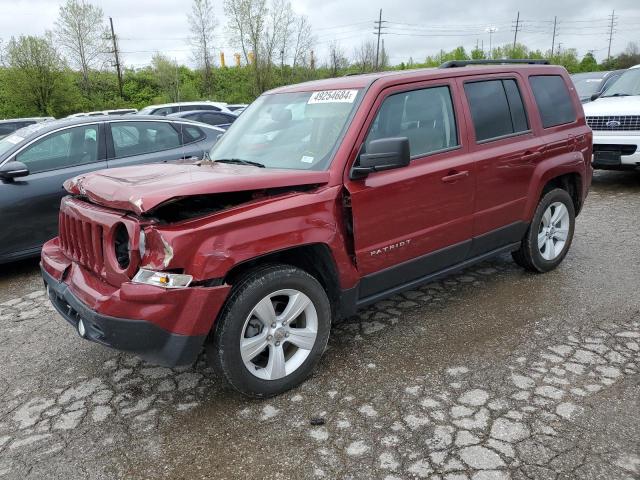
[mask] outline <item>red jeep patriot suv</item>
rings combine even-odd
[[[257,397],[275,395],[299,384],[312,372],[326,347],[332,320],[353,314],[356,309],[500,253],[511,252],[517,264],[537,273],[552,270],[564,259],[573,238],[575,217],[583,205],[591,180],[592,134],[566,69],[534,61],[521,61],[498,65],[467,66],[468,62],[451,62],[437,69],[388,72],[331,79],[278,88],[262,95],[241,115],[203,161],[112,169],[79,176],[64,183],[70,195],[61,200],[59,236],[49,241],[42,250],[42,272],[53,306],[86,339],[138,355],[151,362],[171,366],[192,363],[205,345],[208,359],[240,393]]]

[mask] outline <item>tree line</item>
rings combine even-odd
[[[522,58],[548,58],[552,63],[565,66],[570,73],[625,68],[640,63],[640,53],[636,44],[629,44],[624,52],[599,64],[591,52],[580,58],[575,48],[552,52],[530,49],[522,44],[498,46],[488,52],[475,48],[468,52],[462,46],[415,61],[411,59],[392,66],[384,42],[378,53],[374,41],[363,41],[349,52],[337,41],[330,44],[326,58],[319,60],[314,55],[314,35],[308,18],[295,12],[288,0],[224,0],[225,15],[229,21],[223,29],[240,52],[240,66],[219,66],[215,60],[215,32],[219,27],[210,0],[193,0],[187,16],[194,67],[179,65],[161,52],[156,52],[148,66],[142,68],[122,67],[120,78],[113,61],[116,42],[106,24],[102,9],[87,0],[67,0],[60,8],[53,29],[41,36],[21,36],[0,44],[0,118],[31,116],[47,116],[62,117],[75,112],[127,107],[139,108],[156,103],[205,99],[247,104],[265,90],[290,83],[382,70],[434,67],[448,60]]]

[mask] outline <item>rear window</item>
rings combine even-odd
[[[523,103],[516,81],[512,79],[499,79],[464,83],[464,87],[472,116],[476,137],[476,141],[480,142],[528,131],[529,127],[527,118]]]
[[[542,122],[544,128],[570,123],[576,120],[576,112],[568,89],[563,78],[559,75],[544,75],[542,76],[533,76],[529,77],[530,83],[541,118]]]

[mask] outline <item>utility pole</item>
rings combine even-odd
[[[373,33],[377,35],[377,44],[376,53],[375,70],[377,71],[379,67],[380,40],[381,39],[382,29],[385,28],[382,24],[387,22],[382,20],[382,9],[380,9],[379,14],[379,21],[373,21],[376,29]]]
[[[122,98],[123,94],[122,77],[117,44],[116,37],[114,31],[114,29],[112,17],[109,17],[110,24],[111,30],[111,34],[113,45],[113,52],[115,56],[115,64],[117,72],[118,87],[120,98]]]
[[[611,53],[611,47],[614,30],[615,18],[616,20],[615,14],[615,10],[613,10],[611,15],[610,18],[609,35],[608,48],[607,61],[611,60],[610,59]]]
[[[552,37],[552,43],[550,57],[553,57],[554,53],[555,44],[556,32],[557,20],[557,16],[554,16],[553,32]]]
[[[498,31],[497,27],[493,26],[492,26],[485,28],[485,32],[489,33],[489,54],[488,58],[490,59],[493,57],[492,48],[492,34]]]
[[[517,13],[517,18],[515,24],[514,36],[513,47],[513,51],[515,52],[517,36],[519,29],[519,10]]]

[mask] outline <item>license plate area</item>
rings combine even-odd
[[[605,165],[621,165],[621,151],[598,151],[594,153],[594,163]]]

